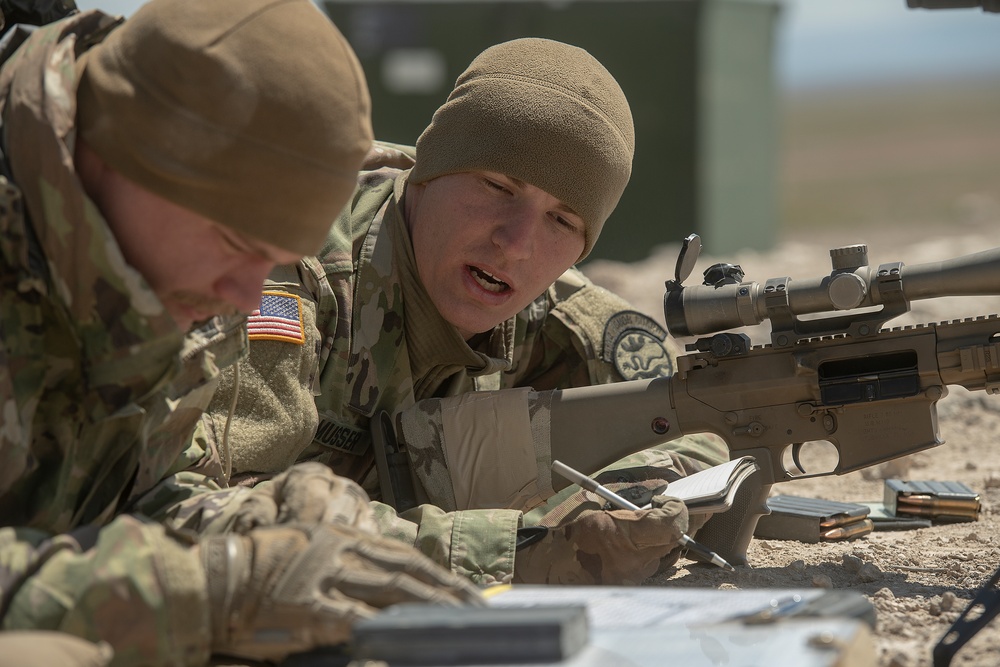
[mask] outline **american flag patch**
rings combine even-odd
[[[248,336],[250,340],[268,340],[288,342],[302,345],[305,341],[300,297],[282,292],[266,291],[262,293],[261,306],[252,312],[247,319]]]

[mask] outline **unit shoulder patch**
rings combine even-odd
[[[602,358],[609,363],[613,363],[620,375],[627,380],[646,379],[671,375],[674,371],[673,361],[663,342],[667,334],[663,327],[649,317],[636,311],[620,311],[610,318],[606,324],[603,339]]]
[[[305,341],[301,300],[299,296],[277,291],[263,291],[260,307],[252,312],[247,319],[248,340],[268,340],[286,342],[302,345]]]

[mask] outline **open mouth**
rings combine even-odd
[[[488,291],[495,293],[501,293],[511,289],[509,285],[503,281],[497,278],[488,272],[477,267],[469,265],[470,272],[478,284]]]

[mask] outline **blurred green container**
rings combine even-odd
[[[321,0],[319,4],[340,28],[355,49],[367,75],[372,96],[374,130],[378,139],[412,145],[450,91],[457,77],[480,51],[499,42],[525,36],[546,37],[583,47],[599,59],[618,80],[630,102],[636,128],[636,147],[632,179],[591,256],[628,262],[645,258],[656,245],[677,242],[692,231],[700,234],[707,252],[718,254],[744,248],[769,249],[774,243],[777,224],[777,114],[773,59],[774,35],[780,5],[776,2],[742,0],[578,0],[570,2],[467,0]]]

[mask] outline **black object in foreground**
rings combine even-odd
[[[535,606],[528,608],[452,607],[417,604],[404,604],[391,607],[373,618],[357,622],[353,631],[354,656],[356,660],[384,660],[393,665],[506,664],[521,662],[557,662],[569,659],[588,643],[587,607],[580,605]]]
[[[998,569],[976,594],[965,610],[933,649],[933,667],[949,667],[952,659],[958,650],[1000,613],[1000,569]]]

